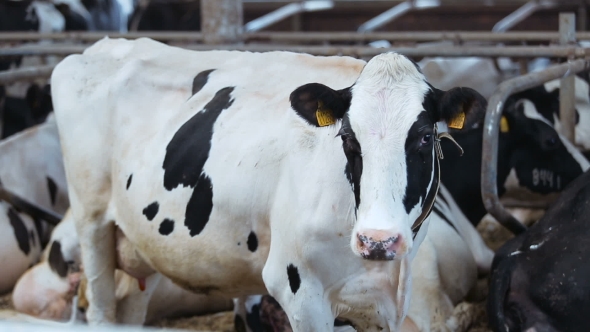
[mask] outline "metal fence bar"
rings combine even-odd
[[[31,80],[39,78],[45,78],[50,76],[53,69],[54,69],[55,65],[47,65],[49,66],[29,67],[25,67],[17,69],[6,71],[0,72],[0,85],[7,84],[11,83],[15,81]]]
[[[481,193],[485,207],[489,213],[514,234],[518,234],[526,230],[526,227],[517,220],[505,209],[498,196],[497,183],[498,145],[499,124],[505,100],[512,94],[523,91],[551,80],[556,79],[575,74],[588,68],[588,62],[584,60],[581,59],[550,67],[542,71],[530,73],[525,75],[510,79],[501,83],[489,100],[484,123],[482,166]]]
[[[0,200],[5,201],[21,211],[35,218],[41,219],[47,222],[52,225],[57,225],[63,218],[63,216],[32,203],[25,199],[13,193],[0,185]]]
[[[564,132],[566,138],[575,144],[575,76],[568,76],[560,80],[560,89],[559,93],[560,103],[560,117]],[[560,44],[565,45],[570,45],[575,44],[575,14],[571,13],[559,13],[559,20]]]
[[[346,55],[356,57],[370,57],[387,52],[397,52],[410,56],[423,57],[427,56],[456,57],[480,56],[485,57],[520,57],[533,58],[537,57],[584,58],[590,56],[590,48],[570,46],[549,46],[545,47],[533,46],[507,46],[503,47],[489,46],[462,46],[440,47],[400,47],[378,48],[366,46],[306,46],[251,44],[245,45],[214,45],[192,44],[181,47],[192,50],[237,50],[257,52],[282,51],[287,51],[305,53],[316,55]],[[64,56],[76,53],[81,53],[88,47],[84,45],[39,45],[35,44],[0,48],[0,58],[11,56],[58,55]]]
[[[381,40],[408,42],[447,41],[474,41],[515,42],[521,41],[530,42],[543,42],[559,40],[559,33],[554,31],[509,32],[499,33],[484,31],[477,32],[459,31],[415,32],[370,32],[366,33],[350,32],[262,32],[244,33],[241,37],[243,41],[261,40],[271,42],[323,42],[327,41],[338,42],[355,42]],[[203,36],[202,32],[192,31],[166,32],[154,31],[148,31],[121,33],[106,31],[102,32],[73,32],[51,33],[23,32],[0,32],[0,42],[17,41],[62,40],[73,40],[93,42],[105,37],[134,39],[145,37],[163,41],[179,41],[202,42]],[[590,40],[590,32],[580,31],[576,33],[576,40]]]

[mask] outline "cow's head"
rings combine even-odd
[[[310,124],[317,126],[340,126],[343,152],[347,159],[345,174],[350,182],[355,196],[357,218],[351,238],[353,253],[368,259],[389,260],[406,255],[412,249],[414,232],[412,226],[427,206],[437,187],[437,167],[434,147],[436,122],[445,122],[457,130],[471,128],[483,114],[486,104],[485,99],[477,92],[468,88],[457,88],[447,91],[438,90],[429,85],[415,63],[400,54],[386,53],[375,57],[367,63],[356,82],[351,87],[341,90],[334,90],[322,84],[313,83],[299,87],[292,93],[290,98],[293,109]]]
[[[589,163],[584,157],[570,142],[557,132],[550,122],[540,113],[534,103],[528,99],[518,99],[510,98],[506,103],[500,129],[500,139],[501,151],[505,151],[500,158],[509,158],[508,162],[510,175],[499,191],[516,198],[530,200],[531,193],[546,194],[559,192],[569,183],[584,172],[589,167]],[[498,173],[505,172],[499,169]]]

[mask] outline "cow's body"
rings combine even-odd
[[[482,97],[470,90],[443,92],[425,98],[426,91],[436,91],[425,83],[414,63],[394,53],[372,59],[372,64],[348,58],[325,58],[287,53],[191,52],[168,47],[145,39],[133,42],[105,40],[88,49],[83,56],[70,56],[56,68],[52,77],[52,88],[69,183],[72,208],[81,240],[85,269],[90,279],[91,303],[88,313],[91,322],[114,321],[114,280],[104,273],[114,267],[114,229],[111,222],[115,222],[150,267],[192,291],[233,296],[270,292],[282,304],[296,330],[330,330],[337,315],[349,320],[362,329],[395,329],[401,322],[407,309],[411,279],[409,264],[424,236],[428,221],[415,237],[410,226],[422,214],[428,197],[433,197],[435,157],[430,140],[433,123],[418,126],[418,113],[447,121],[456,115],[456,101],[469,103],[466,127],[471,126],[482,110]],[[314,115],[319,100],[330,107],[345,124],[319,128]],[[385,184],[393,194],[379,196],[377,186]],[[389,160],[384,170],[380,156],[397,156],[397,162]],[[137,315],[127,319],[142,322],[145,314],[136,309]],[[301,86],[310,82],[318,82],[344,90],[335,91],[318,84]],[[386,124],[381,134],[365,127]],[[367,102],[372,115],[359,120]],[[392,261],[364,261],[358,256]],[[348,97],[350,111],[340,108]],[[357,155],[358,144],[364,145],[363,156]],[[381,142],[388,142],[393,152],[387,152]],[[365,189],[358,192],[361,174]],[[424,132],[415,138],[406,132]],[[403,223],[392,227],[387,220]],[[355,83],[353,91],[343,89]],[[391,118],[378,118],[392,112]],[[146,277],[137,271],[133,277]],[[292,107],[287,99],[290,90]]]
[[[494,260],[494,267],[490,282],[490,296],[488,300],[488,315],[493,331],[584,331],[588,325],[590,315],[588,299],[589,285],[587,279],[590,261],[587,248],[590,244],[588,231],[590,230],[589,224],[590,172],[586,172],[567,187],[542,218],[526,232],[510,240],[499,249]]]
[[[47,209],[60,213],[64,212],[68,205],[68,200],[66,190],[65,175],[61,158],[61,150],[55,121],[51,118],[48,122],[18,134],[0,143],[0,180],[3,186],[20,196]],[[5,202],[0,202],[0,226],[2,230],[0,237],[0,263],[2,267],[0,271],[0,293],[6,292],[12,288],[19,277],[24,272],[39,259],[42,242],[46,242],[49,234],[47,227],[41,220],[34,220],[28,216],[19,212]]]

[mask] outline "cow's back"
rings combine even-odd
[[[222,287],[229,293],[245,284],[257,285],[251,291],[259,292],[263,289],[260,273],[266,257],[270,240],[269,216],[286,156],[298,149],[312,149],[329,139],[328,149],[333,147],[342,165],[337,175],[348,186],[343,174],[345,159],[335,134],[310,128],[290,109],[289,94],[300,85],[312,82],[324,83],[338,89],[353,85],[364,63],[350,58],[324,58],[283,52],[257,53],[220,51],[194,52],[173,48],[148,40],[103,40],[90,48],[82,55],[70,56],[56,68],[52,77],[52,90],[56,116],[58,120],[74,215],[101,216],[106,220],[115,220],[120,228],[151,266],[185,287],[207,292]],[[207,269],[198,262],[208,262]]]

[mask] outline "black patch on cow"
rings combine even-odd
[[[7,215],[10,221],[10,223],[13,228],[14,233],[19,247],[22,252],[27,256],[30,252],[29,233],[23,221],[18,214],[13,208],[8,208]]]
[[[252,306],[251,311],[246,313],[246,320],[247,324],[251,331],[264,331],[261,320],[260,306],[261,305],[257,304]]]
[[[301,281],[300,276],[298,270],[299,269],[292,264],[289,264],[287,268],[287,273],[290,287],[293,294],[297,294],[296,293],[300,287]]]
[[[36,246],[35,232],[34,230],[30,230],[29,233],[29,239],[32,247]]]
[[[256,235],[253,231],[249,234],[247,242],[248,248],[251,252],[255,252],[257,250],[258,244],[258,240]]]
[[[235,315],[234,318],[234,327],[236,332],[247,332],[246,325],[243,318],[241,316],[237,315]]]
[[[342,126],[339,135],[341,136],[343,144],[343,150],[347,159],[344,172],[353,190],[355,197],[355,207],[356,205],[355,214],[360,204],[360,185],[363,166],[362,153],[360,144],[356,138],[356,136],[350,125],[348,115],[345,115],[342,122]]]
[[[190,235],[194,236],[200,233],[207,223],[213,206],[212,200],[213,196],[213,190],[211,180],[203,171],[203,167],[209,155],[214,124],[222,111],[229,108],[233,103],[231,96],[234,87],[227,87],[218,91],[209,103],[205,105],[204,109],[196,114],[179,128],[167,146],[163,164],[164,174],[164,187],[169,191],[180,185],[194,188],[193,192],[186,208],[184,225],[190,230]]]
[[[161,223],[159,227],[159,233],[166,236],[172,233],[174,229],[174,221],[170,219],[164,219]]]
[[[129,176],[126,184],[126,189],[128,190],[132,182],[133,174],[129,174],[131,175]]]
[[[422,204],[424,204],[427,194],[427,190],[433,175],[433,143],[434,141],[433,124],[424,110],[418,116],[416,120],[409,130],[405,145],[407,180],[406,192],[403,201],[406,212],[409,213],[418,203],[422,198]],[[423,144],[423,140],[428,134],[430,138],[427,144]]]
[[[442,211],[435,206],[433,206],[432,211],[440,217],[449,225],[458,233],[457,229],[456,228],[452,222],[448,219],[446,215],[442,213]],[[437,200],[439,196],[437,196]]]
[[[213,206],[212,202],[213,196],[212,185],[210,179],[207,175],[202,174],[187,205],[185,216],[185,225],[190,231],[190,236],[196,236],[203,230],[207,223]]]
[[[227,87],[218,91],[213,98],[204,108],[181,126],[175,134],[167,146],[166,151],[166,155],[163,163],[164,175],[164,187],[170,191],[180,185],[194,187],[197,183],[202,173],[202,169],[208,157],[210,147],[210,143],[213,132],[213,125],[222,111],[230,107],[233,102],[230,95],[234,88],[232,87]]]
[[[149,221],[152,221],[155,217],[157,214],[159,210],[159,203],[157,202],[153,202],[143,209],[143,213]]]
[[[192,95],[194,95],[197,93],[204,87],[208,80],[209,74],[215,70],[213,69],[209,70],[207,70],[203,71],[196,75],[194,79],[193,78],[192,91]]]
[[[51,177],[47,176],[46,178],[47,182],[47,185],[50,196],[51,204],[54,205],[55,205],[57,192],[57,186],[55,182]]]
[[[58,241],[53,241],[50,250],[48,257],[48,262],[51,269],[58,274],[62,278],[66,277],[68,272],[68,265],[63,256],[61,249],[61,243]]]

